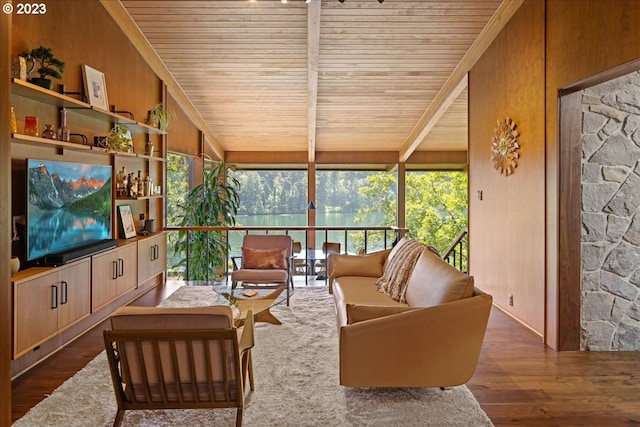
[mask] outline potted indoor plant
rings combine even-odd
[[[132,142],[129,130],[123,125],[116,124],[109,132],[106,137],[106,147],[109,151],[116,152],[131,152]]]
[[[238,180],[228,175],[228,167],[222,160],[209,170],[204,172],[203,183],[192,189],[186,196],[183,203],[178,205],[181,209],[183,216],[178,226],[234,226],[239,204],[239,192],[240,184]],[[226,233],[219,231],[189,231],[187,239],[187,230],[179,231],[174,247],[174,252],[180,256],[174,267],[184,268],[184,280],[209,280],[211,275],[217,278],[223,274],[227,256]],[[188,263],[186,256],[187,252],[189,256]]]
[[[170,109],[162,102],[157,104],[150,110],[148,112],[147,124],[149,124],[158,128],[163,132],[167,131],[172,121],[175,117],[175,113]]]
[[[53,53],[51,48],[45,47],[41,45],[37,48],[33,49],[29,52],[24,52],[22,55],[26,57],[28,62],[32,62],[29,72],[30,75],[34,71],[38,73],[39,77],[33,77],[29,79],[30,82],[37,85],[51,90],[53,87],[53,81],[47,78],[47,75],[58,79],[62,79],[62,72],[64,71],[65,63],[56,58]]]

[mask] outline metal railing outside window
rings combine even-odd
[[[186,256],[187,267],[180,270],[172,269],[172,264],[170,260],[167,267],[168,275],[185,280],[191,280],[188,276],[189,250],[189,237],[191,233],[198,232],[217,233],[222,233],[227,243],[226,261],[224,271],[219,273],[214,271],[204,280],[214,280],[218,275],[227,276],[232,267],[231,259],[241,255],[242,235],[247,234],[284,234],[291,235],[292,239],[301,243],[304,262],[312,261],[312,251],[321,250],[324,242],[335,242],[341,244],[341,253],[353,254],[368,253],[389,248],[401,237],[409,231],[405,228],[382,226],[363,227],[336,226],[318,227],[302,226],[280,227],[250,227],[246,226],[232,227],[166,227],[169,237],[169,253],[174,249],[171,242],[175,241],[178,232],[186,231],[187,246],[185,254],[176,254],[168,259]]]

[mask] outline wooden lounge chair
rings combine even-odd
[[[241,426],[244,403],[244,386],[248,375],[251,390],[254,390],[251,355],[253,344],[253,316],[249,312],[242,329],[235,328],[231,308],[227,306],[176,308],[125,307],[117,310],[111,318],[111,330],[105,330],[103,335],[118,409],[113,426],[118,426],[122,423],[126,410],[159,409],[172,409],[237,408],[236,426]]]

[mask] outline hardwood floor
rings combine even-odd
[[[543,345],[540,339],[506,314],[494,307],[492,311],[479,365],[473,378],[467,385],[496,426],[611,426],[640,425],[640,352],[557,352]]]
[[[496,426],[619,426],[640,424],[640,352],[556,352],[545,347],[539,338],[495,307],[492,312],[480,362],[475,375],[467,385]],[[107,326],[105,321],[13,382],[13,402],[12,421],[16,420],[84,366],[102,350],[102,330]],[[169,285],[152,290],[136,300],[133,305],[155,306],[175,290],[175,286]]]

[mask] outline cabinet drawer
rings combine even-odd
[[[167,244],[165,232],[138,242],[138,282],[142,283],[157,275],[166,269]]]

